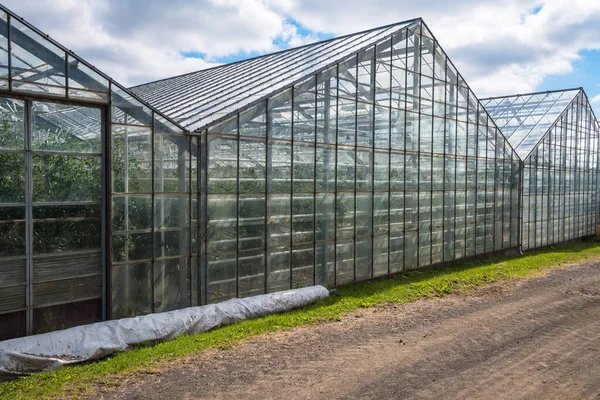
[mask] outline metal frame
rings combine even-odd
[[[341,262],[340,255],[340,245],[353,244],[353,255],[351,281],[357,280],[366,273],[365,278],[374,276],[373,264],[375,259],[375,223],[372,217],[375,210],[375,153],[382,149],[388,156],[388,180],[392,175],[392,154],[402,154],[405,165],[403,172],[407,178],[410,165],[416,166],[414,180],[417,186],[413,188],[403,187],[404,196],[410,195],[417,225],[410,229],[417,234],[416,238],[412,237],[420,247],[423,231],[419,221],[421,214],[425,215],[422,208],[426,207],[430,215],[426,218],[434,218],[431,213],[434,208],[434,196],[437,203],[441,194],[441,221],[430,220],[428,232],[427,248],[428,258],[420,249],[416,249],[415,267],[423,266],[446,259],[444,247],[445,233],[447,227],[446,220],[446,208],[453,206],[457,209],[460,202],[469,200],[467,193],[476,195],[473,199],[474,203],[465,208],[464,213],[471,209],[474,213],[474,219],[470,222],[465,218],[465,228],[472,227],[464,230],[466,235],[469,230],[469,240],[464,243],[474,247],[478,243],[477,251],[465,247],[459,256],[455,247],[452,259],[482,252],[491,252],[501,248],[509,248],[514,243],[494,236],[504,234],[504,226],[496,226],[506,222],[505,216],[496,215],[496,203],[501,200],[512,201],[513,196],[504,199],[504,191],[510,192],[518,190],[509,186],[513,183],[511,174],[515,166],[514,161],[517,157],[510,144],[504,141],[492,119],[486,118],[482,107],[473,96],[461,77],[451,69],[452,64],[446,57],[436,41],[431,37],[431,49],[421,43],[417,38],[416,42],[420,51],[414,56],[412,67],[417,68],[417,73],[412,76],[413,80],[412,88],[414,101],[412,103],[415,108],[413,115],[417,118],[428,109],[437,105],[435,95],[438,90],[450,91],[442,96],[446,103],[451,100],[447,97],[452,96],[455,109],[452,118],[457,121],[456,126],[451,132],[444,126],[444,139],[448,136],[459,153],[448,155],[445,143],[439,155],[433,147],[433,141],[440,138],[434,137],[435,122],[441,119],[449,119],[447,107],[440,115],[436,108],[432,108],[430,116],[426,118],[431,120],[431,126],[426,128],[424,124],[417,130],[415,125],[411,127],[414,131],[413,144],[414,148],[404,144],[401,150],[395,149],[392,140],[391,113],[389,119],[377,122],[386,124],[389,145],[385,148],[379,149],[376,144],[375,130],[382,127],[375,124],[376,107],[391,107],[393,99],[390,91],[389,102],[385,106],[376,101],[375,96],[376,70],[376,62],[389,63],[389,68],[397,68],[397,66],[392,67],[393,53],[390,47],[389,61],[386,57],[377,61],[379,42],[383,46],[388,43],[393,44],[393,36],[367,45],[368,54],[373,53],[373,60],[362,59],[365,49],[346,56],[339,64],[349,60],[354,60],[350,77],[356,90],[352,94],[352,102],[342,90],[343,79],[341,66],[336,69],[336,77],[340,85],[336,88],[337,92],[335,107],[339,108],[336,114],[336,133],[335,144],[333,148],[328,144],[317,143],[316,138],[307,140],[306,144],[314,151],[313,157],[312,188],[306,195],[312,198],[313,204],[312,226],[313,238],[311,247],[315,257],[313,263],[316,263],[316,206],[317,197],[316,180],[316,159],[318,149],[335,149],[335,192],[337,197],[343,193],[353,196],[353,231],[352,238],[340,239],[339,224],[339,201],[335,200],[334,207],[335,216],[334,220],[335,238],[331,243],[336,245],[334,265],[335,285],[348,281],[343,281],[339,267]],[[304,101],[300,95],[301,89],[297,86],[292,86],[287,88],[290,98],[287,103],[272,112],[277,113],[281,112],[290,116],[283,127],[276,127],[269,125],[278,115],[269,115],[271,109],[270,102],[271,97],[267,97],[265,101],[267,105],[264,117],[267,122],[267,134],[265,140],[267,144],[271,142],[271,132],[277,129],[285,129],[289,137],[284,138],[278,137],[273,140],[285,148],[281,155],[272,154],[273,149],[266,145],[265,174],[265,180],[269,181],[268,175],[274,166],[270,164],[274,157],[279,157],[290,170],[290,188],[287,194],[290,198],[290,213],[288,217],[290,221],[290,234],[289,241],[285,246],[289,246],[291,252],[287,269],[290,273],[288,287],[295,287],[294,268],[293,263],[295,247],[298,243],[294,237],[294,232],[300,222],[294,209],[294,198],[295,194],[305,193],[303,188],[299,193],[295,185],[296,175],[296,162],[303,162],[295,159],[296,145],[306,140],[296,136],[296,119],[303,108],[301,103],[296,105],[296,101]],[[433,186],[434,182],[433,172],[429,172],[427,182],[419,182],[423,179],[418,172],[423,156],[427,158],[432,168],[439,165],[436,157],[442,157],[441,161],[444,166],[448,162],[454,162],[456,172],[460,173],[465,171],[456,171],[459,159],[463,160],[467,166],[474,160],[478,169],[473,176],[474,181],[470,183],[463,189],[456,185],[454,189],[455,193],[464,192],[464,200],[459,200],[459,196],[455,195],[452,203],[447,203],[444,194],[446,190],[446,177],[439,186]],[[349,150],[353,155],[353,161],[348,160],[353,166],[353,191],[343,190],[340,186],[340,171],[341,155],[340,150]],[[351,107],[354,114],[351,118],[354,132],[352,144],[340,141],[340,135],[343,128],[343,118],[342,111],[343,107]],[[421,58],[426,56],[429,51],[434,53],[430,56],[434,64],[431,68],[432,78],[420,80],[420,68]],[[357,257],[364,252],[359,246],[363,239],[370,240],[371,246],[368,265],[358,264]],[[387,218],[388,231],[386,235],[388,240],[388,272],[392,272],[391,265],[391,197],[388,198],[388,214]],[[367,133],[372,143],[365,147],[364,143],[359,142],[358,129],[365,129],[359,124],[367,124],[366,119],[370,121],[371,131]],[[431,104],[421,110],[420,105],[425,102],[420,87],[421,83],[431,85]],[[315,102],[311,106],[310,115],[318,116],[319,98],[317,87],[313,87],[315,94],[307,96],[306,101]],[[362,199],[363,195],[370,197],[371,203],[370,207],[371,219],[362,218],[362,206],[357,200]],[[438,57],[446,61],[443,81],[438,80],[436,73],[438,67],[435,63]],[[413,44],[409,46],[410,32],[415,29],[408,27],[401,32],[407,36],[404,50],[401,54],[402,58],[412,49]],[[359,76],[363,71],[363,67],[369,69],[370,73],[369,79],[371,83],[368,87],[359,82]],[[421,150],[421,135],[429,135],[427,141],[431,141],[432,149],[424,154]],[[363,168],[370,168],[367,179],[370,183],[366,191],[362,184]],[[410,239],[406,236],[407,231],[406,224],[407,213],[404,213],[403,239],[406,243],[402,246],[406,249]],[[211,125],[212,135],[219,136],[219,126],[227,127],[227,121],[220,124]],[[308,78],[316,80],[316,85],[320,84],[318,71],[306,76],[300,81],[304,82]],[[493,179],[494,167],[499,173],[508,175],[493,183],[487,181]],[[363,223],[367,223],[371,226],[369,234],[358,233]],[[368,114],[360,115],[362,109],[359,105],[366,101],[367,106],[372,108]],[[359,154],[365,154],[369,153],[368,165],[359,163]],[[269,290],[267,283],[272,272],[265,266],[265,291]],[[311,276],[312,283],[317,282],[316,264],[313,264],[313,270]],[[470,140],[474,143],[476,154],[471,154],[471,149],[467,150],[467,144]],[[424,191],[428,192],[429,198],[425,203],[418,195]],[[265,233],[266,248],[265,254],[268,259],[268,250],[272,244],[268,244],[269,235]],[[501,157],[510,168],[496,167]],[[318,128],[318,122],[316,118],[308,123],[314,123],[313,130],[315,135]],[[242,133],[238,132],[238,140],[224,132],[222,136],[241,141]],[[208,155],[218,164],[219,156],[218,152]],[[478,238],[478,227],[483,223],[483,237]],[[459,109],[457,101],[460,95],[464,97],[460,106],[465,108]],[[392,69],[389,72],[390,90],[393,82]],[[404,91],[406,91],[408,75],[404,73]],[[433,254],[433,246],[441,248],[441,256],[437,251]],[[410,118],[406,117],[404,121],[406,131],[409,127],[408,122]],[[461,132],[463,136],[458,136],[459,124],[465,128]],[[268,194],[274,194],[267,187],[265,194],[268,202]],[[369,93],[368,100],[362,99],[368,88]],[[484,207],[477,208],[480,201],[485,201]],[[273,97],[283,92],[278,90],[272,93]],[[480,134],[486,134],[485,138],[477,139]],[[479,173],[485,173],[482,177],[478,184]],[[392,190],[389,184],[387,191],[389,196]],[[485,193],[480,200],[476,194]],[[209,177],[213,172],[209,170],[205,172]],[[455,235],[456,242],[463,239]],[[497,193],[500,188],[504,190],[502,194]],[[411,155],[411,164],[406,160]],[[438,244],[440,233],[442,242]],[[345,99],[344,103],[340,102],[341,97]],[[406,259],[406,250],[402,255]],[[238,169],[236,177],[240,178]],[[327,89],[326,96],[331,94]],[[406,268],[407,260],[403,262]],[[238,159],[240,149],[238,145]],[[452,161],[447,157],[454,157]],[[451,178],[457,180],[458,176]],[[511,213],[514,208],[510,206]],[[345,263],[351,261],[344,259]],[[265,258],[265,263],[270,262]],[[464,179],[468,181],[466,174]],[[238,232],[238,244],[240,239]],[[267,223],[265,217],[265,228]],[[477,237],[477,242],[473,241]]]
[[[517,244],[521,243],[523,219],[520,211],[517,220],[512,202],[516,198],[518,202],[518,210],[522,210],[524,198],[522,187],[524,179],[523,170],[532,158],[531,154],[556,145],[552,137],[542,148],[538,143],[524,161],[520,160],[518,150],[524,139],[511,145],[510,138],[505,141],[493,119],[475,97],[428,28],[420,19],[416,19],[285,51],[232,64],[151,83],[133,88],[135,96],[87,64],[83,64],[107,80],[107,102],[90,102],[69,96],[69,78],[81,79],[77,71],[70,71],[70,60],[77,57],[50,39],[46,39],[65,52],[64,65],[65,95],[60,97],[36,93],[12,92],[12,76],[9,56],[9,87],[8,96],[24,99],[28,102],[35,100],[52,101],[65,104],[100,107],[103,113],[101,124],[103,132],[102,179],[105,184],[102,193],[102,217],[104,226],[102,236],[103,260],[103,318],[110,318],[113,307],[111,285],[114,267],[123,268],[138,262],[149,262],[151,267],[152,295],[151,311],[156,311],[154,287],[155,263],[161,260],[184,257],[190,267],[199,269],[185,271],[191,287],[186,287],[183,278],[179,283],[179,291],[186,290],[192,303],[205,304],[223,297],[241,296],[241,281],[263,274],[264,283],[259,289],[265,292],[272,290],[269,251],[274,248],[285,248],[289,254],[285,267],[289,274],[288,286],[321,283],[328,279],[330,264],[333,269],[333,285],[375,277],[375,259],[382,254],[375,245],[378,238],[387,238],[387,273],[419,267],[469,256],[514,247],[514,239],[504,240],[507,221],[511,234],[513,225],[518,220]],[[112,147],[113,129],[119,125],[133,130],[138,126],[136,120],[150,118],[149,129],[151,144],[148,152],[150,159],[145,161],[151,166],[149,191],[142,193],[151,199],[152,205],[149,211],[151,217],[150,228],[152,249],[157,248],[158,241],[164,239],[165,233],[157,225],[158,217],[155,200],[165,193],[164,188],[156,186],[156,180],[163,172],[156,170],[157,156],[161,149],[155,148],[156,138],[166,126],[172,124],[179,134],[172,136],[172,142],[179,146],[176,167],[180,174],[185,174],[186,168],[193,172],[192,156],[197,156],[196,180],[187,180],[185,175],[178,177],[178,191],[171,193],[182,201],[186,197],[189,203],[181,212],[179,226],[172,228],[187,233],[191,244],[193,228],[192,223],[192,199],[197,196],[198,246],[192,255],[191,247],[182,254],[171,255],[153,250],[150,259],[112,262],[112,237],[120,232],[113,231],[112,223],[113,210],[112,201],[115,196],[125,196],[134,195],[126,188],[121,191],[112,191],[112,162],[119,162],[112,157],[114,151]],[[219,162],[220,150],[216,145],[209,152],[209,143],[212,139],[222,137],[234,142],[237,147],[228,165],[232,166],[231,177],[236,179],[234,187],[222,194],[234,197],[236,202],[235,221],[235,254],[228,250],[227,254],[235,258],[235,275],[232,282],[236,289],[227,294],[213,293],[208,260],[217,255],[209,247],[209,217],[213,218],[213,208],[220,205],[209,201],[209,180],[213,179],[213,161]],[[264,228],[264,246],[253,250],[264,252],[264,264],[257,266],[260,273],[249,277],[241,272],[241,262],[243,234],[240,226],[243,216],[241,192],[245,195],[264,196],[264,221],[257,222]],[[247,131],[242,132],[241,112],[250,110],[253,106],[258,108],[247,123],[250,128],[264,130],[264,136],[254,136],[246,143],[264,145],[265,156],[243,161],[257,163],[251,167],[264,168],[264,173],[256,173],[264,183],[264,188],[248,193],[241,186],[242,163],[243,153],[240,145]],[[284,244],[270,244],[269,227],[269,200],[272,195],[289,196],[289,215],[284,216],[289,219],[289,236]],[[318,228],[317,211],[319,195],[327,202],[333,196],[333,238],[317,239]],[[273,137],[272,133],[281,126],[275,120],[279,111],[272,107],[274,97],[289,90],[290,100],[282,112],[290,112],[289,121],[285,121],[288,137]],[[312,251],[312,269],[303,281],[296,281],[294,255],[298,244],[303,250]],[[270,188],[274,162],[283,163],[276,157],[284,158],[285,169],[289,168],[289,191],[279,192]],[[302,145],[312,152],[312,185],[299,187],[295,183],[296,178],[303,179],[298,168],[308,162],[299,158],[299,154],[304,155]],[[389,88],[385,88],[389,98],[383,103],[377,99],[377,69],[380,63],[389,69]],[[343,205],[339,202],[340,196],[351,196],[353,200],[352,235],[342,235],[342,231],[351,231],[343,226],[345,219],[338,219],[342,212]],[[387,194],[387,233],[376,232],[375,212],[386,212],[374,201]],[[385,191],[376,186],[376,167],[386,167],[377,163],[377,154],[387,154],[387,187]],[[393,197],[400,196],[404,205],[401,233],[397,227],[392,235],[392,227]],[[332,94],[329,83],[334,77],[328,76],[329,81],[325,85],[324,104],[320,105],[319,80],[322,72],[329,71],[334,67],[337,86]],[[295,195],[304,195],[312,200],[312,215],[305,215],[300,220],[295,209]],[[323,178],[331,183],[330,168],[333,162],[333,187],[324,187],[318,190],[317,171],[319,149],[328,155],[322,160]],[[312,241],[295,240],[294,230],[303,224],[304,218],[312,220]],[[315,101],[307,115],[300,115],[304,110],[303,88],[298,86],[308,78],[315,80],[314,93],[307,94],[306,103]],[[399,128],[399,120],[391,114],[394,109],[404,114],[404,138],[401,149],[393,141],[394,130]],[[592,206],[590,202],[582,203],[584,194],[577,192],[576,196],[565,195],[564,210],[572,202],[578,212]],[[394,156],[402,157],[402,172],[404,180],[400,188],[392,185]],[[349,60],[355,61],[348,78],[353,81],[354,93],[345,93],[342,83],[345,73],[343,63]],[[322,143],[317,136],[319,129],[319,107],[324,107],[322,118],[326,120],[328,135],[336,134]],[[343,162],[348,163],[348,169],[353,168],[352,191],[342,184]],[[218,130],[219,126],[226,126],[231,117],[235,118],[235,133]],[[576,106],[579,111],[588,102],[584,95],[578,96],[576,104],[571,101],[567,107]],[[586,145],[590,147],[591,140],[587,136],[584,141],[576,141],[573,149],[576,153]],[[575,185],[586,184],[593,177],[576,175]],[[573,121],[567,123],[580,128],[580,119],[584,114],[578,111]],[[394,48],[394,39],[404,35],[404,48]],[[463,164],[468,168],[474,164],[475,170],[473,175],[457,169]],[[307,127],[313,130],[313,137],[296,136],[297,132],[303,133]],[[583,233],[579,219],[574,219],[573,232]],[[335,133],[331,132],[330,113],[335,108]],[[31,154],[26,160],[26,170],[31,184]],[[390,117],[377,119],[378,109],[387,110]],[[387,135],[387,146],[380,146],[377,140],[379,131],[384,139]],[[399,254],[392,255],[392,250],[402,251],[402,259],[392,265],[392,258],[397,259]],[[352,255],[341,252],[348,243],[353,246]],[[329,224],[331,219],[321,209],[322,223]],[[431,77],[423,75],[428,73],[426,57],[431,57]],[[271,148],[274,142],[284,149],[279,155]],[[325,250],[324,261],[319,259],[317,245]],[[182,145],[192,153],[187,160],[181,150]],[[345,117],[353,128],[353,138],[345,125]],[[550,209],[548,208],[544,225],[550,226]],[[527,111],[527,116],[532,116],[534,112],[523,105],[518,109]],[[404,82],[394,83],[395,72],[404,73],[398,77]],[[32,203],[28,202],[27,217],[32,218]],[[371,248],[367,251],[359,246],[369,240]],[[370,209],[366,210],[361,200],[370,199]],[[359,132],[370,141],[369,145],[359,140]],[[454,163],[452,175],[445,173],[446,167]],[[379,54],[379,49],[389,45],[389,53]],[[552,183],[551,191],[561,187],[561,181]],[[596,200],[593,205],[596,215],[600,206],[600,201]],[[396,57],[404,58],[404,66],[397,65]],[[371,182],[365,187],[362,181],[365,170],[369,173],[363,178]],[[443,103],[444,110],[438,109],[437,95]],[[31,261],[32,251],[30,244],[27,250],[27,258]],[[120,112],[132,120],[118,120]],[[27,285],[31,282],[32,271],[28,268]],[[565,111],[559,117],[560,121],[571,114]],[[505,205],[508,201],[511,213],[507,217]],[[27,188],[28,199],[31,198],[32,189],[30,184]],[[197,141],[193,140],[191,130],[199,134]],[[31,332],[32,318],[28,314],[28,328]],[[32,303],[31,292],[27,296],[28,308]],[[322,275],[317,273],[318,263],[322,263]],[[551,114],[549,109],[545,109],[540,118]],[[550,179],[552,172],[549,168],[543,172]],[[450,214],[454,212],[454,221],[445,221]],[[303,259],[301,275],[308,268]],[[537,157],[533,167],[536,171],[543,166],[537,164]],[[341,139],[341,135],[348,133],[350,141]],[[358,259],[363,254],[370,259],[364,262]],[[443,68],[443,80],[438,75],[438,68]],[[307,126],[297,128],[296,123],[306,122]],[[436,125],[441,119],[444,123],[443,130]],[[185,239],[180,239],[179,247],[181,253]],[[342,262],[349,275],[343,277]],[[456,247],[462,240],[463,244],[459,254]],[[7,28],[13,16],[8,12]],[[435,173],[441,173],[443,177],[440,183]],[[443,139],[444,143],[442,148],[435,141]],[[575,164],[581,160],[577,153],[574,157]],[[596,123],[590,129],[597,133],[598,127]],[[369,82],[360,80],[369,73]],[[445,197],[448,192],[453,192],[453,199]],[[195,256],[199,262],[196,266],[191,263]],[[411,133],[410,140],[405,140],[408,129]],[[163,100],[157,99],[158,93],[164,93]],[[33,233],[28,229],[29,245]],[[502,215],[499,214],[498,204],[502,204]],[[424,90],[431,90],[431,100]],[[128,235],[133,231],[125,228],[124,233]],[[333,259],[330,263],[330,254],[333,245]],[[125,135],[124,141],[129,144],[129,136]],[[407,215],[409,199],[411,215]],[[559,104],[560,95],[552,104]],[[533,174],[529,181],[530,186],[534,181]],[[421,226],[428,218],[430,224]],[[470,150],[469,145],[474,145],[474,153]],[[159,110],[149,104],[160,105]],[[516,179],[518,187],[511,187]],[[453,228],[453,235],[445,234]],[[443,96],[438,96],[439,90],[443,90]],[[443,171],[435,170],[441,164]],[[599,183],[596,173],[596,191]],[[441,195],[441,213],[438,209]],[[446,242],[451,236],[454,243]],[[314,57],[328,55],[318,60]],[[411,181],[412,186],[407,186],[406,181]],[[392,236],[397,237],[392,246]],[[364,56],[372,54],[372,60]],[[464,228],[464,236],[458,233]],[[264,113],[259,107],[264,104]],[[371,130],[366,132],[367,123]],[[181,220],[186,211],[188,216]],[[441,59],[445,64],[437,64]],[[594,149],[597,157],[599,149]],[[464,216],[464,224],[459,222]],[[548,131],[555,128],[556,122]],[[425,144],[432,148],[424,149]],[[581,161],[588,159],[586,154]],[[191,189],[185,190],[188,183]],[[364,231],[360,228],[369,225]],[[8,30],[10,48],[10,29]],[[468,215],[472,210],[473,218]],[[350,107],[354,115],[350,116]],[[430,170],[421,171],[422,167]],[[36,33],[42,34],[33,28]]]
[[[491,111],[503,116],[516,100],[525,96],[532,96],[526,103],[530,109],[528,117],[536,113],[537,108],[542,108],[536,117],[540,121],[554,108],[553,114],[559,111],[558,116],[541,134],[537,133],[537,143],[530,149],[525,149],[519,153],[520,174],[519,217],[518,242],[521,249],[530,249],[593,234],[593,225],[600,221],[595,205],[582,204],[582,196],[587,195],[586,180],[590,171],[580,167],[580,157],[582,150],[584,155],[582,162],[591,158],[594,153],[597,159],[600,155],[598,148],[592,149],[590,145],[592,135],[596,136],[596,142],[600,141],[598,125],[591,123],[586,129],[578,119],[585,111],[591,121],[597,120],[582,88],[571,89],[487,99],[482,101],[491,107]],[[517,127],[505,125],[502,133],[511,141],[513,130],[520,128],[521,123]],[[592,207],[595,211],[596,218],[588,221],[587,226],[581,226],[582,219],[591,214],[588,207]],[[568,192],[566,175],[570,170],[573,177],[573,192]],[[559,94],[551,105],[543,105],[547,96]],[[565,218],[566,212],[571,209],[572,201],[575,214],[567,222]],[[584,138],[586,145],[582,147],[579,142],[582,128],[587,130]],[[553,136],[559,131],[562,138],[561,143],[554,143]],[[567,166],[567,154],[571,154],[575,166],[571,167]],[[560,150],[560,165],[554,164],[556,150]],[[526,137],[514,143],[518,151]],[[560,238],[555,236],[555,224],[559,224]],[[544,196],[543,204],[536,204],[538,196]],[[529,175],[528,181],[524,183],[524,175],[526,168]],[[528,205],[528,215],[523,214],[525,201]],[[539,165],[540,157],[547,157],[551,159],[543,161],[543,165]],[[558,206],[559,218],[551,216]],[[558,105],[559,100],[564,98],[568,100],[564,105]],[[523,184],[529,184],[526,195],[523,190]],[[573,138],[575,144],[569,144],[568,136]],[[533,99],[534,96],[543,98],[536,103]],[[558,205],[555,207],[555,197],[558,196]],[[543,192],[537,193],[541,183]],[[546,204],[547,210],[538,209]],[[568,232],[566,224],[572,224]],[[582,181],[580,176],[581,172],[585,174]],[[540,123],[535,121],[533,129]],[[548,180],[545,187],[544,177]],[[562,107],[556,111],[556,105]],[[522,238],[526,238],[524,247]],[[521,112],[524,105],[516,112]],[[552,171],[559,173],[553,175]]]

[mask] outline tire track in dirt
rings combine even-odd
[[[467,296],[456,295],[397,306],[362,310],[338,321],[260,336],[230,350],[212,350],[165,368],[157,375],[129,378],[115,391],[99,395],[106,399],[161,398],[422,398],[501,398],[519,399],[578,398],[600,399],[600,295],[600,264],[596,263],[559,269],[547,276],[523,281],[509,281],[482,288]]]

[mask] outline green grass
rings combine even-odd
[[[277,331],[328,320],[336,320],[357,309],[388,303],[405,303],[427,297],[442,296],[447,293],[463,291],[503,279],[532,277],[562,265],[600,259],[600,244],[589,242],[573,242],[555,247],[528,252],[525,256],[504,256],[485,261],[464,261],[437,268],[411,272],[389,279],[376,280],[340,288],[334,296],[302,309],[240,323],[206,333],[182,337],[171,341],[145,345],[100,361],[66,367],[56,371],[44,373],[0,384],[0,399],[30,399],[51,398],[92,394],[98,386],[109,388],[114,385],[125,375],[154,370],[163,363],[199,353],[208,348],[227,348],[239,343],[242,339],[263,333]]]

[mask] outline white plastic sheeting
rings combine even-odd
[[[78,363],[104,357],[114,353],[127,350],[129,346],[145,342],[170,339],[183,335],[195,334],[238,322],[271,314],[283,312],[307,305],[315,301],[329,296],[329,292],[323,285],[303,288],[239,299],[233,299],[220,303],[131,318],[96,323],[53,332],[0,342],[0,378],[52,370],[56,369],[66,364]]]

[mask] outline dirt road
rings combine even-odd
[[[485,287],[467,295],[455,295],[403,305],[362,310],[337,322],[330,322],[254,338],[230,350],[212,350],[166,368],[159,373],[125,380],[117,391],[103,394],[105,399],[193,399],[197,398],[258,399],[564,399],[600,399],[600,263],[567,267],[545,276],[524,281],[509,281]]]

